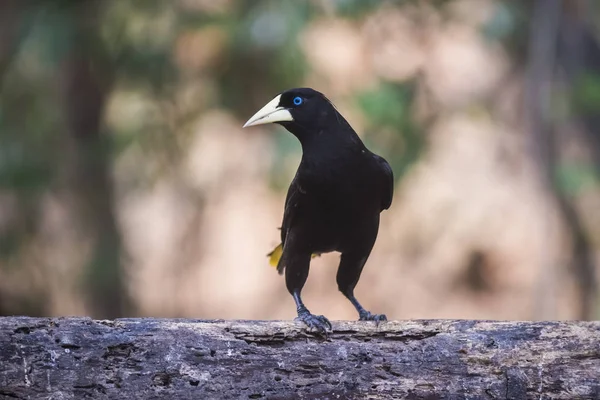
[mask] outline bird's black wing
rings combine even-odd
[[[374,154],[374,156],[380,168],[382,175],[383,179],[381,181],[383,186],[382,187],[383,192],[382,195],[381,211],[388,209],[391,205],[393,197],[394,183],[393,172],[388,162],[383,158],[379,156]]]
[[[286,237],[298,213],[298,207],[297,207],[299,199],[302,194],[302,190],[297,181],[297,177],[295,177],[289,187],[285,202],[283,219],[281,229],[281,242],[282,251],[285,246]],[[277,264],[277,270],[279,274],[283,273],[285,266],[282,262],[284,257],[279,257]]]
[[[292,181],[288,190],[285,202],[284,208],[284,212],[281,230],[281,236],[282,244],[285,244],[285,239],[288,232],[296,216],[298,210],[297,205],[298,201],[302,194],[302,190],[299,186],[297,176]]]

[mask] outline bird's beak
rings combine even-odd
[[[278,95],[272,100],[268,103],[250,118],[243,126],[243,128],[256,125],[278,122],[288,121],[292,121],[294,120],[289,110],[283,107],[279,107],[280,99],[281,95]]]

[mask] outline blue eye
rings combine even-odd
[[[293,99],[293,101],[294,105],[298,106],[302,104],[303,100],[301,97],[298,96]]]

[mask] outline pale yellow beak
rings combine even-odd
[[[277,122],[288,121],[292,121],[294,120],[289,110],[283,107],[279,107],[280,99],[281,95],[278,95],[272,100],[268,103],[250,118],[243,126],[243,128],[257,125]]]

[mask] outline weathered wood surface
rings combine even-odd
[[[161,320],[157,319],[127,319],[112,321],[97,321],[81,318],[49,319],[10,317],[0,319],[0,399],[81,399],[85,398],[136,399],[372,399],[408,398],[413,399],[600,399],[600,322],[495,322],[473,321],[405,321],[384,323],[377,329],[372,323],[334,322],[334,332],[326,339],[307,333],[298,322]]]

